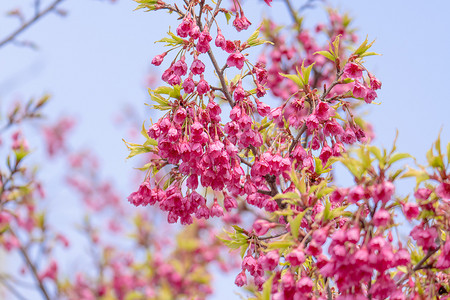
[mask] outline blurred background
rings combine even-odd
[[[59,7],[68,13],[64,18],[54,13],[45,17],[19,36],[18,40],[33,44],[33,48],[11,44],[0,48],[0,109],[5,112],[13,101],[39,96],[46,92],[52,94],[52,99],[44,111],[50,121],[55,121],[62,116],[72,116],[78,123],[69,140],[70,148],[92,148],[99,156],[102,172],[124,196],[121,200],[127,205],[125,197],[137,187],[137,181],[129,178],[135,164],[125,159],[128,152],[122,140],[141,142],[139,133],[144,119],[149,124],[150,109],[143,104],[148,101],[147,87],[157,84],[163,69],[150,66],[151,59],[165,50],[153,42],[164,37],[170,25],[175,30],[176,15],[170,16],[165,13],[148,13],[134,10],[137,4],[130,0],[120,0],[113,3],[95,0],[65,0]],[[450,38],[448,33],[450,2],[446,1],[385,1],[317,1],[315,7],[303,11],[306,27],[326,22],[324,7],[329,6],[350,14],[362,42],[367,34],[369,40],[377,39],[372,49],[383,56],[367,57],[367,66],[383,83],[378,99],[381,105],[371,105],[367,111],[367,120],[372,123],[376,137],[373,144],[390,148],[397,129],[399,133],[397,145],[399,151],[411,153],[420,162],[425,162],[425,154],[442,129],[441,141],[445,146],[450,139],[448,81]],[[54,171],[43,173],[44,182],[50,185],[47,197],[55,220],[61,220],[61,226],[70,227],[77,218],[76,203],[67,201],[71,196],[69,191],[55,189],[58,171],[55,164]],[[262,15],[284,24],[290,20],[283,1],[274,0],[270,9],[261,1],[246,0],[244,8],[247,18],[254,24],[242,35],[251,34],[258,26]],[[25,13],[32,10],[32,1],[20,0],[9,1],[3,0],[0,5],[0,41],[19,26],[18,19],[4,14],[20,6]],[[234,274],[227,276],[217,275],[215,300],[235,297]],[[42,149],[34,149],[33,160],[40,165],[44,165]],[[337,173],[338,182],[345,184],[349,176]],[[49,1],[41,1],[44,7]],[[304,1],[292,1],[299,5]]]

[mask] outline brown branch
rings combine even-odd
[[[31,259],[27,251],[19,240],[19,247],[20,253],[31,270],[34,278],[38,284],[39,288],[44,299],[48,300],[52,299],[49,296],[47,291],[42,281],[39,277],[39,275],[35,265],[31,260]],[[10,231],[12,235],[16,237],[18,240],[18,237],[11,228],[7,229]]]
[[[5,45],[9,42],[13,41],[17,36],[27,29],[42,17],[54,10],[55,10],[56,6],[64,0],[55,0],[52,4],[45,9],[39,13],[35,14],[35,15],[32,19],[25,23],[23,25],[13,32],[7,37],[2,41],[0,43],[0,48]]]
[[[224,94],[231,107],[234,107],[235,105],[234,101],[232,98],[231,94],[230,94],[225,80],[224,75],[219,66],[211,49],[212,48],[210,48],[207,53],[215,69],[221,83],[222,88],[221,90]]]
[[[320,98],[321,101],[324,101],[325,98],[337,84],[339,84],[340,77],[341,77],[344,71],[342,69],[341,71],[337,73],[337,77],[325,91]]]
[[[210,29],[214,20],[220,9],[220,4],[222,0],[219,0],[216,5],[214,12],[212,13],[212,17],[210,21],[208,23],[208,29]]]
[[[17,299],[23,300],[27,300],[15,287],[4,279],[5,280],[0,280],[0,283],[6,287]]]
[[[285,3],[288,9],[291,16],[296,24],[300,24],[301,23],[297,15],[297,13],[293,7],[290,1],[291,0],[284,0]]]
[[[244,159],[244,158],[238,155],[239,159],[240,157],[241,162],[245,164],[251,168],[252,166],[253,168],[253,164],[252,164]]]
[[[289,153],[291,153],[297,144],[303,134],[306,130],[307,129],[306,122],[305,120],[305,122],[300,129],[297,135],[292,142],[289,148]]]
[[[281,232],[283,233],[276,234],[272,236],[262,237],[258,237],[259,240],[264,240],[271,239],[279,237],[288,233],[289,232]]]
[[[270,191],[269,191],[258,189],[257,191],[258,193],[271,196],[272,192]]]
[[[268,174],[266,175],[265,176],[266,182],[268,183],[271,191],[271,194],[269,194],[273,197],[277,195],[278,193],[278,189],[276,183],[276,177],[277,176]],[[282,208],[281,206],[280,208]]]
[[[231,107],[234,107],[235,104],[229,91],[225,80],[223,71],[221,70],[213,53],[211,47],[207,52],[213,65],[221,84],[221,89],[220,89],[224,94]],[[199,27],[202,32],[204,30],[203,25],[200,19],[201,18],[195,18]],[[220,7],[220,3],[221,5],[222,0],[218,0],[216,4],[215,13]],[[208,26],[208,31],[210,30],[210,26]],[[209,23],[213,20],[213,16]]]
[[[397,283],[397,287],[413,273],[421,269],[423,264],[435,253],[440,250],[440,246],[433,250],[429,250],[425,256],[417,263],[411,271],[404,275],[403,276]]]
[[[328,278],[326,278],[326,284],[327,296],[327,300],[333,300],[332,294],[330,286],[330,279]]]

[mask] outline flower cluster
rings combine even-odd
[[[272,20],[266,20],[248,39],[231,41],[221,25],[219,16],[234,17],[232,25],[242,36],[252,24],[245,16],[241,1],[234,0],[232,9],[225,9],[219,1],[210,6],[194,1],[182,8],[163,2],[139,5],[153,10],[167,10],[180,16],[176,33],[162,40],[170,49],[154,58],[152,64],[160,66],[171,51],[178,52],[161,77],[168,85],[149,91],[155,108],[167,113],[142,132],[146,140],[143,144],[127,143],[131,156],[145,152],[152,153],[144,168],[148,173],[138,189],[127,198],[135,206],[155,205],[167,212],[169,223],[189,224],[215,215],[234,227],[221,241],[230,248],[239,249],[242,257],[241,270],[235,278],[235,285],[272,295],[274,299],[364,299],[406,299],[419,293],[417,286],[431,286],[434,276],[421,270],[426,260],[430,258],[430,268],[445,269],[448,265],[448,241],[438,233],[448,231],[448,224],[439,220],[448,216],[449,183],[442,153],[429,155],[429,163],[436,172],[395,169],[394,162],[411,157],[404,153],[389,152],[370,145],[373,134],[370,126],[358,115],[358,106],[373,103],[382,84],[364,65],[365,58],[377,54],[368,50],[374,45],[366,40],[358,44],[348,16],[329,10],[329,24],[319,24],[313,32],[305,28],[296,12],[288,5],[294,21],[291,31],[282,29]],[[395,196],[397,180],[415,175],[419,184],[428,179],[438,181],[437,185],[416,186],[415,202]],[[333,186],[333,166],[338,162],[342,163],[354,177],[355,185],[349,188]],[[398,238],[394,246],[393,229],[399,226],[398,211],[409,222],[421,221],[410,233],[411,240],[405,244]],[[265,44],[259,59],[253,59],[246,49]],[[229,213],[249,214],[246,222]],[[212,84],[209,74],[215,75],[219,86]],[[318,37],[325,36],[328,42],[322,46]],[[227,56],[221,63],[219,54]],[[438,291],[434,288],[429,292],[434,295]]]

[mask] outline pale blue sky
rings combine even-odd
[[[175,17],[160,13],[134,12],[135,2],[128,0],[120,0],[113,5],[93,0],[67,0],[60,6],[70,13],[65,19],[52,15],[42,20],[19,38],[33,40],[39,47],[38,51],[8,45],[0,50],[0,101],[2,109],[15,97],[28,98],[48,91],[55,96],[45,111],[52,119],[58,114],[74,114],[80,121],[72,142],[74,146],[89,145],[101,154],[105,174],[114,179],[125,194],[129,193],[129,180],[126,174],[133,164],[125,161],[127,151],[121,139],[127,134],[112,124],[113,117],[123,108],[125,103],[130,103],[145,115],[148,109],[143,103],[148,100],[143,84],[144,78],[149,70],[156,72],[163,70],[148,67],[152,57],[162,52],[161,46],[152,42],[163,37]],[[350,13],[361,37],[368,35],[370,39],[377,39],[373,49],[384,56],[367,58],[369,68],[384,83],[379,98],[381,105],[373,105],[368,118],[374,126],[376,137],[375,144],[390,147],[395,135],[395,129],[399,130],[398,147],[400,151],[408,151],[424,163],[426,152],[436,138],[441,127],[444,127],[441,138],[445,145],[450,137],[448,82],[450,38],[448,13],[450,9],[450,1],[370,1],[348,0],[344,1],[328,1],[332,5]],[[281,1],[274,0],[272,10],[261,3],[252,7],[253,1],[247,0],[247,16],[253,23],[249,35],[258,25],[257,19],[261,13],[283,20],[288,18]],[[235,298],[231,287],[233,276],[217,285],[219,291],[215,299]],[[18,25],[17,21],[0,17],[0,37]],[[324,22],[325,14],[319,10],[307,11],[307,23],[312,24],[318,20]],[[8,7],[25,6],[32,1],[10,1],[3,0],[0,4],[1,13]]]

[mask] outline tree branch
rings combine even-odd
[[[284,0],[285,3],[288,9],[291,16],[296,24],[300,24],[300,20],[298,18],[297,13],[293,7],[290,1],[291,0]]]
[[[226,84],[223,71],[221,70],[213,53],[211,47],[207,52],[213,65],[221,84],[221,89],[220,89],[224,94],[231,107],[234,107],[235,104],[229,91]],[[200,19],[200,18],[196,18],[197,24],[202,32],[204,28]],[[222,0],[218,0],[214,12],[215,13],[219,10]],[[210,21],[207,25],[212,24],[212,21],[214,17],[214,15],[213,15]],[[208,26],[208,30],[210,30],[210,26]]]
[[[44,16],[55,9],[57,5],[63,1],[65,0],[55,0],[52,4],[45,9],[39,13],[35,14],[35,15],[32,19],[25,23],[23,25],[13,32],[7,37],[2,41],[0,43],[0,48],[5,45],[9,42],[13,41],[17,36],[27,29],[42,17]]]
[[[404,275],[402,277],[397,283],[397,287],[413,273],[421,269],[423,264],[435,253],[440,250],[440,246],[433,250],[429,250],[425,256],[417,263],[411,271]]]
[[[14,286],[5,280],[0,280],[0,283],[4,285],[17,299],[22,300],[26,300],[26,299],[19,291],[18,292]]]
[[[35,265],[31,260],[27,251],[23,246],[21,242],[19,240],[19,249],[20,253],[31,270],[32,273],[34,278],[38,284],[39,288],[44,299],[49,300],[51,299],[42,281],[39,277],[39,275]],[[18,240],[18,237],[11,228],[7,229],[10,231],[12,235],[16,237]]]
[[[306,122],[305,120],[305,122],[300,129],[297,135],[292,142],[289,148],[289,153],[291,153],[293,149],[294,149],[298,142],[301,137],[306,130],[307,129]]]
[[[339,83],[340,78],[343,74],[344,71],[342,69],[338,74],[337,72],[337,77],[331,84],[324,92],[320,98],[321,101],[324,101],[326,96],[330,93],[333,88]]]
[[[258,237],[259,240],[264,240],[271,239],[279,237],[288,233],[287,230],[286,232],[282,232],[274,235],[272,236],[262,237]]]

